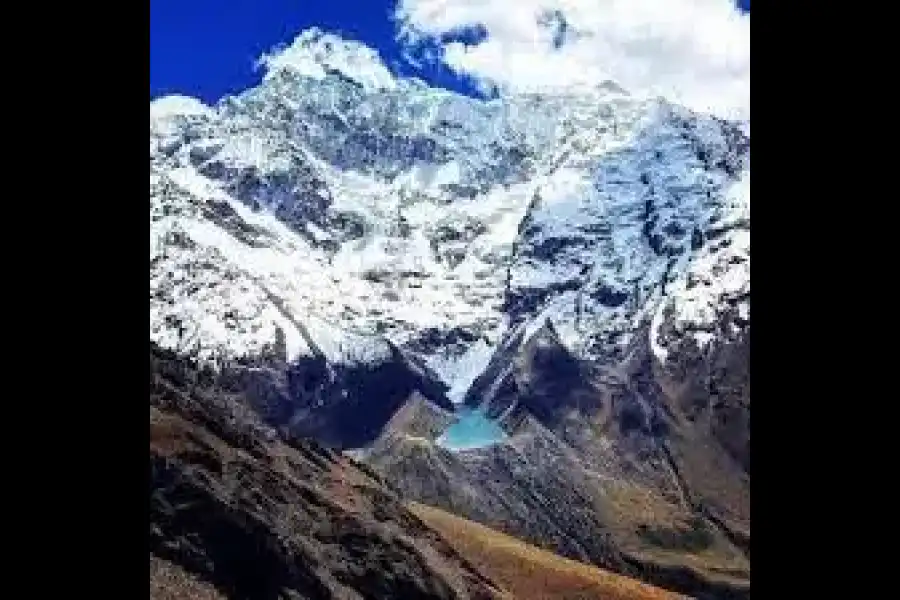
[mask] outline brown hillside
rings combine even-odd
[[[226,598],[249,600],[493,600],[500,597],[496,588],[465,561],[441,536],[417,519],[381,481],[335,453],[311,441],[287,439],[253,421],[241,400],[216,390],[209,373],[197,371],[190,363],[150,344],[149,481],[150,600],[219,600]]]
[[[409,509],[430,527],[441,533],[455,550],[506,591],[514,600],[652,600],[684,598],[677,594],[659,589],[616,574],[553,554],[504,534],[436,508],[412,502]]]

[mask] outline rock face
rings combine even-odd
[[[405,497],[429,503],[575,557],[702,598],[749,596],[750,143],[744,125],[693,113],[662,100],[637,100],[611,84],[570,96],[521,94],[484,102],[392,76],[371,50],[315,31],[298,39],[288,60],[272,61],[261,85],[210,107],[188,99],[157,99],[150,107],[150,338],[161,346],[207,365],[218,389],[241,398],[241,409],[286,437],[310,436],[337,450],[353,451],[375,468]],[[509,435],[500,444],[462,452],[449,451],[437,442],[460,404],[486,411]]]
[[[277,356],[231,363],[217,371],[220,385],[233,392],[245,394],[251,406],[265,421],[297,436],[314,438],[333,448],[361,448],[373,443],[399,409],[413,396],[422,398],[445,410],[453,410],[445,395],[446,386],[425,371],[388,343],[385,355],[376,361],[349,366],[330,362],[325,356],[301,357],[290,363]]]
[[[283,441],[274,431],[258,423],[241,399],[217,390],[209,373],[198,372],[184,360],[150,345],[150,461],[149,465],[151,598],[423,598],[500,598],[498,591],[432,531],[406,509],[378,477],[312,441]]]

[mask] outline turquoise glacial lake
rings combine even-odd
[[[481,408],[464,408],[460,410],[458,419],[435,441],[441,446],[447,449],[456,451],[461,450],[467,450],[494,445],[506,439],[507,435],[497,423],[486,415]]]

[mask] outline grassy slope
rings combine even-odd
[[[530,545],[517,539],[435,508],[416,503],[409,503],[410,510],[429,526],[439,532],[457,551],[505,590],[514,600],[647,600],[682,598],[678,595],[591,566],[564,558]]]

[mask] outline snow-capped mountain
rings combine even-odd
[[[394,76],[369,48],[314,30],[262,62],[268,71],[260,85],[210,107],[186,97],[163,97],[150,104],[150,340],[218,370],[216,389],[241,396],[267,424],[346,450],[380,470],[405,497],[444,508],[571,556],[702,598],[749,597],[749,468],[750,176],[749,125],[697,114],[662,100],[637,100],[610,81],[576,94],[513,94],[483,101]],[[440,441],[463,403],[504,430],[503,442],[472,450],[450,450]]]
[[[380,364],[397,352],[446,385],[449,398],[459,402],[504,340],[520,327],[533,331],[549,320],[572,355],[605,363],[619,360],[637,335],[648,335],[658,359],[690,338],[702,350],[715,336],[731,336],[749,321],[749,140],[742,125],[688,112],[663,101],[635,101],[611,82],[573,96],[515,95],[485,102],[392,76],[371,49],[313,30],[275,58],[262,59],[268,71],[260,86],[211,106],[183,97],[160,98],[150,104],[150,338],[163,346],[214,364],[276,355],[287,363],[319,357],[331,366]]]

